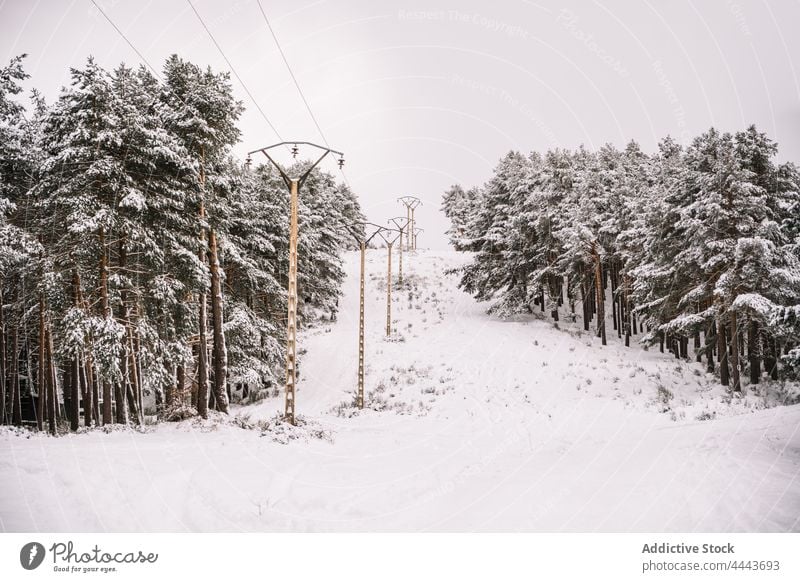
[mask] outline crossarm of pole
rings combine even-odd
[[[368,222],[356,222],[343,225],[353,237],[359,245],[363,244],[368,245],[375,236],[379,235],[382,230],[389,230],[384,227]],[[374,230],[371,235],[364,237],[365,238],[360,237],[354,227],[359,225],[363,225],[365,234],[367,231],[367,227],[371,227]]]
[[[287,174],[283,167],[267,152],[278,147],[305,145],[319,149],[323,152],[319,158],[297,179],[298,187],[301,187],[313,170],[328,154],[333,153],[339,155],[339,165],[342,166],[344,162],[344,155],[342,152],[310,142],[303,141],[289,142],[284,141],[246,153],[249,161],[251,154],[262,152],[277,169],[288,187],[291,188],[292,179]]]
[[[424,229],[422,228],[416,228],[416,226],[413,230],[413,235],[415,235],[415,236],[421,232],[424,232]]]
[[[399,233],[404,234],[405,230],[408,225],[410,221],[407,217],[395,217],[390,219],[386,222],[394,224],[396,229]]]
[[[413,209],[417,207],[422,205],[422,201],[418,198],[414,196],[406,195],[408,196],[400,196],[397,200],[403,203],[407,207]]]
[[[399,230],[382,227],[382,230],[377,232],[383,240],[387,246],[393,245],[398,239],[402,233]]]

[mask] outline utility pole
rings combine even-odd
[[[386,244],[388,260],[387,267],[387,298],[386,321],[386,334],[388,338],[391,334],[391,308],[392,272],[392,249],[393,245],[401,235],[400,231],[393,229],[384,229],[378,233]]]
[[[414,228],[413,231],[413,247],[415,251],[417,247],[417,237],[420,232],[424,232],[424,229],[420,228]]]
[[[373,238],[381,233],[386,228],[367,222],[359,222],[354,224],[357,225],[363,225],[365,235],[361,236],[352,228],[353,224],[348,226],[348,230],[356,241],[360,248],[360,290],[359,313],[359,333],[358,346],[359,350],[358,363],[358,382],[356,398],[356,405],[359,409],[363,409],[364,405],[365,343],[364,324],[365,326],[365,255],[367,246]],[[368,226],[373,233],[367,236],[367,230]]]
[[[396,229],[399,233],[399,242],[398,246],[399,258],[399,273],[398,277],[399,283],[401,286],[403,282],[403,235],[408,232],[407,228],[409,224],[409,219],[404,217],[395,217],[388,220],[387,223],[393,223]]]
[[[298,297],[297,292],[297,275],[298,261],[297,254],[298,232],[298,205],[299,191],[305,181],[317,165],[330,153],[339,155],[338,162],[340,169],[344,163],[343,153],[329,148],[308,142],[283,142],[252,151],[247,153],[247,166],[251,164],[251,154],[262,152],[278,171],[290,191],[290,226],[289,251],[288,296],[287,334],[286,380],[285,395],[285,409],[284,420],[295,426],[296,368],[297,310]],[[291,153],[295,159],[299,152],[298,145],[306,145],[318,149],[323,152],[315,162],[299,177],[290,177],[280,164],[275,161],[269,154],[269,150],[292,144]]]
[[[407,237],[407,246],[408,250],[416,250],[416,245],[414,241],[415,220],[414,213],[416,208],[422,204],[421,200],[414,196],[407,195],[397,198],[406,207],[407,213],[407,218],[410,225],[410,231],[412,235]]]

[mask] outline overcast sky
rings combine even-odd
[[[417,215],[418,226],[426,228],[419,245],[444,248],[446,222],[438,211],[442,192],[453,182],[469,186],[486,182],[499,158],[511,148],[525,152],[583,144],[594,149],[609,141],[619,146],[634,138],[649,152],[667,133],[683,141],[713,125],[732,132],[754,122],[780,144],[780,159],[800,161],[800,83],[798,75],[800,5],[797,1],[727,0],[532,2],[524,0],[392,2],[376,0],[260,0],[282,48],[331,147],[346,152],[345,172],[371,220],[379,222],[403,213],[395,198],[412,193],[424,201]],[[81,65],[90,54],[106,67],[140,62],[140,58],[90,1],[0,0],[0,57],[29,53],[26,66],[34,85],[51,101],[69,80],[68,67]],[[296,89],[255,0],[191,0],[254,99],[285,140],[323,141]],[[169,53],[223,71],[230,69],[186,0],[95,0],[149,63],[159,70]],[[279,140],[235,76],[233,89],[248,109],[241,120],[243,139],[238,155]]]

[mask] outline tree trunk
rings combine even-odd
[[[776,381],[779,380],[778,367],[778,355],[780,352],[777,340],[773,337],[766,340],[769,344],[768,353],[770,353],[771,362],[772,364],[769,369],[769,372],[771,379]]]
[[[83,407],[84,427],[91,427],[92,425],[93,416],[92,387],[86,374],[85,355],[77,360],[78,367],[77,372],[79,380],[83,403]]]
[[[94,380],[91,365],[90,346],[89,353],[83,350],[78,359],[78,376],[82,393],[84,417],[84,424],[87,428],[92,426],[93,420],[98,419],[95,415],[95,397]],[[85,303],[82,291],[82,285],[80,275],[77,269],[74,270],[74,280],[75,284],[77,305],[85,309]],[[86,341],[90,345],[91,341]]]
[[[44,430],[44,421],[46,413],[47,386],[46,377],[46,347],[45,316],[44,297],[40,291],[39,296],[38,309],[39,321],[38,344],[37,391],[38,395],[36,420],[37,422],[37,428],[40,432]]]
[[[91,391],[91,418],[96,426],[100,426],[102,424],[100,411],[100,387],[95,377],[93,360],[91,352],[86,354],[84,366],[84,373],[86,377],[87,385],[87,391]]]
[[[140,407],[140,400],[139,396],[141,388],[139,380],[133,334],[132,315],[128,305],[129,299],[127,286],[123,285],[120,289],[120,296],[119,323],[125,328],[123,375],[122,384],[127,386],[125,389],[129,408],[140,426],[143,425],[143,412]],[[127,257],[126,238],[123,234],[118,243],[118,263],[121,272],[125,275],[127,267]]]
[[[93,417],[96,425],[101,424],[100,397],[100,386],[95,377],[93,365],[90,365],[88,370],[92,379],[91,383],[93,392]]]
[[[625,344],[626,348],[630,346],[631,326],[631,320],[629,300],[629,277],[625,274],[624,279],[623,295],[624,299],[624,322]]]
[[[208,412],[208,393],[209,387],[208,368],[207,313],[207,295],[204,288],[199,294],[198,300],[199,308],[198,326],[199,330],[198,339],[198,371],[197,406],[198,414],[203,418],[207,418]],[[201,147],[200,183],[202,199],[200,205],[199,217],[200,221],[200,242],[199,259],[205,265],[206,250],[205,215],[205,183],[204,160],[204,151]]]
[[[137,355],[141,353],[141,344],[139,334],[132,331],[130,340],[133,344],[132,349],[133,363],[136,375],[137,391],[137,402],[140,418],[140,422],[144,423],[143,387],[141,364]],[[134,319],[138,319],[138,307],[134,305]]]
[[[12,409],[11,414],[12,420],[12,424],[17,427],[21,426],[22,421],[21,406],[21,399],[19,379],[19,341],[18,327],[15,325],[12,332],[11,386],[12,394]]]
[[[74,356],[69,363],[69,368],[65,373],[69,378],[70,406],[70,430],[75,433],[80,425],[81,397],[81,390],[79,366],[78,356]]]
[[[742,392],[742,387],[740,381],[739,358],[740,357],[739,346],[737,314],[734,312],[730,312],[731,344],[731,362],[732,390],[735,392]]]
[[[707,324],[705,339],[705,343],[707,363],[707,373],[715,373],[715,366],[713,354],[713,347],[716,340],[715,327],[715,323],[712,321]]]
[[[613,330],[619,331],[620,322],[618,320],[618,316],[621,320],[621,315],[620,311],[617,307],[618,303],[619,287],[617,277],[617,273],[614,267],[612,265],[611,272],[611,278],[612,316],[612,323]]]
[[[73,356],[68,370],[64,373],[69,375],[69,379],[70,415],[70,430],[74,432],[78,430],[80,423],[81,393],[81,386],[78,353],[76,352]],[[79,295],[78,290],[79,282],[77,270],[73,269],[73,288],[72,292],[73,306],[79,309]],[[68,387],[65,381],[65,390]]]
[[[176,400],[180,401],[180,405],[185,405],[185,367],[183,363],[181,363],[177,366],[176,373],[176,392],[173,398],[173,402]]]
[[[566,282],[567,294],[567,298],[569,303],[572,322],[576,322],[575,309],[575,301],[574,290],[575,292],[574,284],[568,277]]]
[[[593,245],[593,252],[595,264],[595,280],[597,300],[598,331],[601,338],[602,345],[607,345],[604,312],[604,300],[602,272],[602,268],[599,253],[596,247],[596,242]]]
[[[227,414],[229,406],[227,388],[227,350],[223,324],[223,304],[222,277],[219,259],[216,231],[211,229],[209,237],[209,259],[211,279],[213,338],[214,393],[217,410]]]
[[[698,363],[702,362],[702,355],[700,351],[701,346],[700,331],[696,330],[693,337],[694,343],[694,349],[696,360]]]
[[[47,394],[48,412],[49,430],[52,435],[56,435],[57,431],[56,427],[56,423],[58,412],[57,386],[55,364],[53,357],[53,344],[51,332],[48,325],[45,332],[46,336],[47,382]]]
[[[589,298],[588,283],[582,280],[581,287],[583,318],[583,327],[585,331],[590,331],[590,321]]]
[[[128,380],[122,383],[125,386],[128,408],[135,418],[138,425],[143,425],[142,413],[139,409],[138,399],[133,386]]]
[[[720,381],[723,386],[728,386],[730,382],[729,376],[728,359],[727,333],[724,321],[724,313],[720,313],[718,316],[717,325],[717,350],[719,363]]]
[[[124,376],[127,366],[126,362],[123,359],[123,378],[119,381],[113,382],[113,396],[115,407],[115,422],[119,424],[129,425],[128,406],[126,400],[126,392],[125,388],[127,384]]]
[[[761,360],[760,337],[759,327],[757,321],[751,320],[748,327],[748,344],[749,373],[750,384],[758,384],[760,379],[761,371]]]
[[[205,329],[207,318],[206,297],[206,293],[201,293],[199,297],[199,322],[198,357],[197,405],[198,414],[203,418],[207,418],[208,404],[208,380],[207,353],[207,335]]]
[[[108,276],[107,253],[105,243],[105,236],[103,227],[100,227],[98,235],[101,249],[100,252],[100,281],[101,307],[103,318],[108,319],[110,316],[110,310],[108,292]],[[109,379],[102,375],[103,410],[102,415],[103,425],[107,425],[112,423],[112,388]],[[120,404],[118,400],[117,406],[119,415],[119,410]]]

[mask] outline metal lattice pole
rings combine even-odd
[[[398,246],[398,253],[399,257],[398,266],[398,282],[401,286],[403,282],[403,235],[401,230]]]
[[[413,216],[412,209],[408,206],[406,206],[407,215],[406,216],[407,221],[406,224],[412,227],[410,232],[413,232]],[[408,251],[412,250],[411,236],[407,236],[406,246]]]
[[[392,251],[395,242],[399,241],[400,231],[393,229],[382,228],[377,232],[387,245],[387,279],[386,283],[387,287],[386,314],[386,333],[387,337],[391,335],[391,308],[392,276]]]
[[[297,322],[296,318],[297,302],[297,258],[298,218],[298,180],[292,179],[290,189],[290,225],[289,258],[288,305],[287,328],[286,388],[285,393],[285,416],[291,424],[295,423],[296,368],[296,340]]]
[[[296,358],[297,336],[297,306],[298,302],[297,289],[298,263],[297,249],[298,235],[298,216],[299,194],[300,188],[317,165],[331,152],[339,155],[339,166],[343,166],[344,160],[342,153],[332,149],[308,142],[281,142],[248,153],[247,164],[249,166],[252,154],[260,152],[264,154],[277,170],[288,187],[290,192],[289,262],[288,285],[287,330],[286,376],[284,419],[293,425],[296,423],[296,382],[297,362]],[[298,144],[308,145],[323,151],[322,155],[298,178],[290,178],[281,166],[269,155],[268,150],[293,144],[292,151],[294,157],[298,152]]]
[[[356,398],[356,405],[359,409],[363,409],[365,400],[364,396],[365,374],[365,259],[367,246],[374,237],[379,235],[386,240],[382,233],[386,228],[367,222],[359,222],[354,224],[363,226],[364,231],[363,234],[352,227],[355,225],[346,225],[351,234],[359,245],[360,251],[359,303],[358,372],[358,380]],[[367,226],[372,230],[372,234],[366,236]]]
[[[387,288],[387,300],[386,323],[386,333],[387,337],[391,335],[391,300],[392,278],[392,243],[388,243],[387,250],[388,248]]]
[[[390,219],[387,222],[394,224],[396,229],[399,233],[398,256],[399,254],[398,281],[401,286],[403,282],[403,242],[404,234],[406,234],[406,239],[408,239],[407,232],[409,222],[407,217],[395,217]]]
[[[415,209],[422,204],[421,200],[414,196],[402,196],[397,199],[406,207],[407,214],[406,217],[407,223],[410,227],[409,234],[406,235],[408,251],[416,250],[416,246],[413,234],[415,230]]]
[[[356,398],[356,404],[359,409],[363,409],[364,405],[365,365],[365,258],[367,245],[375,236],[379,235],[383,238],[384,227],[365,222],[354,223],[363,226],[364,230],[363,234],[353,229],[353,225],[347,225],[348,229],[358,244],[360,249],[359,305],[358,372],[358,380]],[[373,230],[371,235],[366,236],[366,230],[368,226]]]
[[[415,231],[415,216],[414,218],[415,210],[415,206],[410,209],[411,216],[410,219],[411,246],[411,250],[416,251],[416,237],[414,233]]]
[[[365,316],[365,265],[366,243],[362,241],[360,248],[360,292],[359,315],[359,340],[358,344],[359,350],[358,373],[358,389],[357,393],[356,404],[359,409],[363,409],[364,405],[364,376],[365,372],[364,368],[365,352],[364,324]]]

